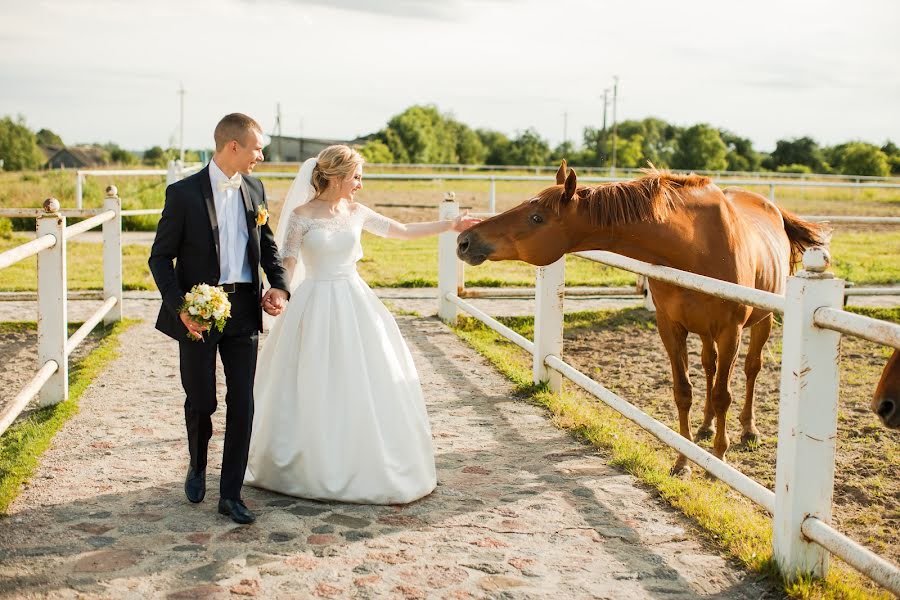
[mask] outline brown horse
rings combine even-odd
[[[886,427],[893,429],[900,429],[900,350],[895,350],[885,367],[875,392],[871,406],[872,410],[876,413]]]
[[[567,173],[565,160],[557,173],[557,183],[516,207],[477,224],[458,236],[457,255],[473,266],[488,260],[521,260],[536,265],[548,265],[570,251],[606,250],[654,264],[663,265],[774,293],[783,293],[786,278],[806,247],[825,243],[822,227],[801,220],[760,195],[739,189],[718,189],[707,177],[677,175],[651,171],[641,179],[593,187],[578,187],[574,170]],[[730,380],[738,352],[742,328],[752,328],[745,366],[747,396],[740,416],[743,442],[758,442],[753,405],[753,390],[762,362],[762,349],[769,336],[773,318],[771,312],[728,301],[651,279],[649,284],[657,309],[657,327],[670,360],[681,435],[692,440],[690,417],[692,387],[688,373],[686,337],[690,331],[702,339],[702,362],[707,378],[706,404],[698,438],[714,436],[714,454],[722,460],[729,445],[725,418],[732,399]],[[672,472],[688,472],[686,457],[680,456]]]

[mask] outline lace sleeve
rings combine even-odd
[[[283,247],[280,254],[282,261],[288,258],[292,258],[296,259],[299,253],[303,237],[308,228],[308,223],[306,219],[297,215],[291,215]]]
[[[393,220],[365,207],[365,215],[363,225],[364,229],[380,237],[388,237]]]

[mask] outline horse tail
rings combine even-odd
[[[785,231],[789,239],[791,251],[791,274],[795,271],[796,265],[800,263],[805,249],[815,246],[827,246],[830,240],[831,228],[825,223],[815,223],[804,220],[783,208],[779,207],[782,217]]]

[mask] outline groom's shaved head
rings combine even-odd
[[[237,141],[241,146],[245,146],[247,142],[247,137],[252,129],[263,135],[262,127],[252,118],[241,113],[233,113],[227,115],[220,120],[214,131],[214,138],[216,147],[216,151],[220,151],[227,144],[233,140]]]

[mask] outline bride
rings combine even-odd
[[[462,231],[478,221],[463,215],[452,221],[401,224],[353,201],[362,184],[362,156],[346,145],[329,147],[303,164],[289,191],[275,236],[293,291],[289,304],[274,324],[263,347],[254,386],[255,410],[245,483],[289,495],[315,499],[378,504],[407,503],[429,494],[437,485],[431,433],[419,379],[409,351],[392,316],[355,270],[362,253],[360,238],[363,229],[382,237],[412,239],[452,230]]]

